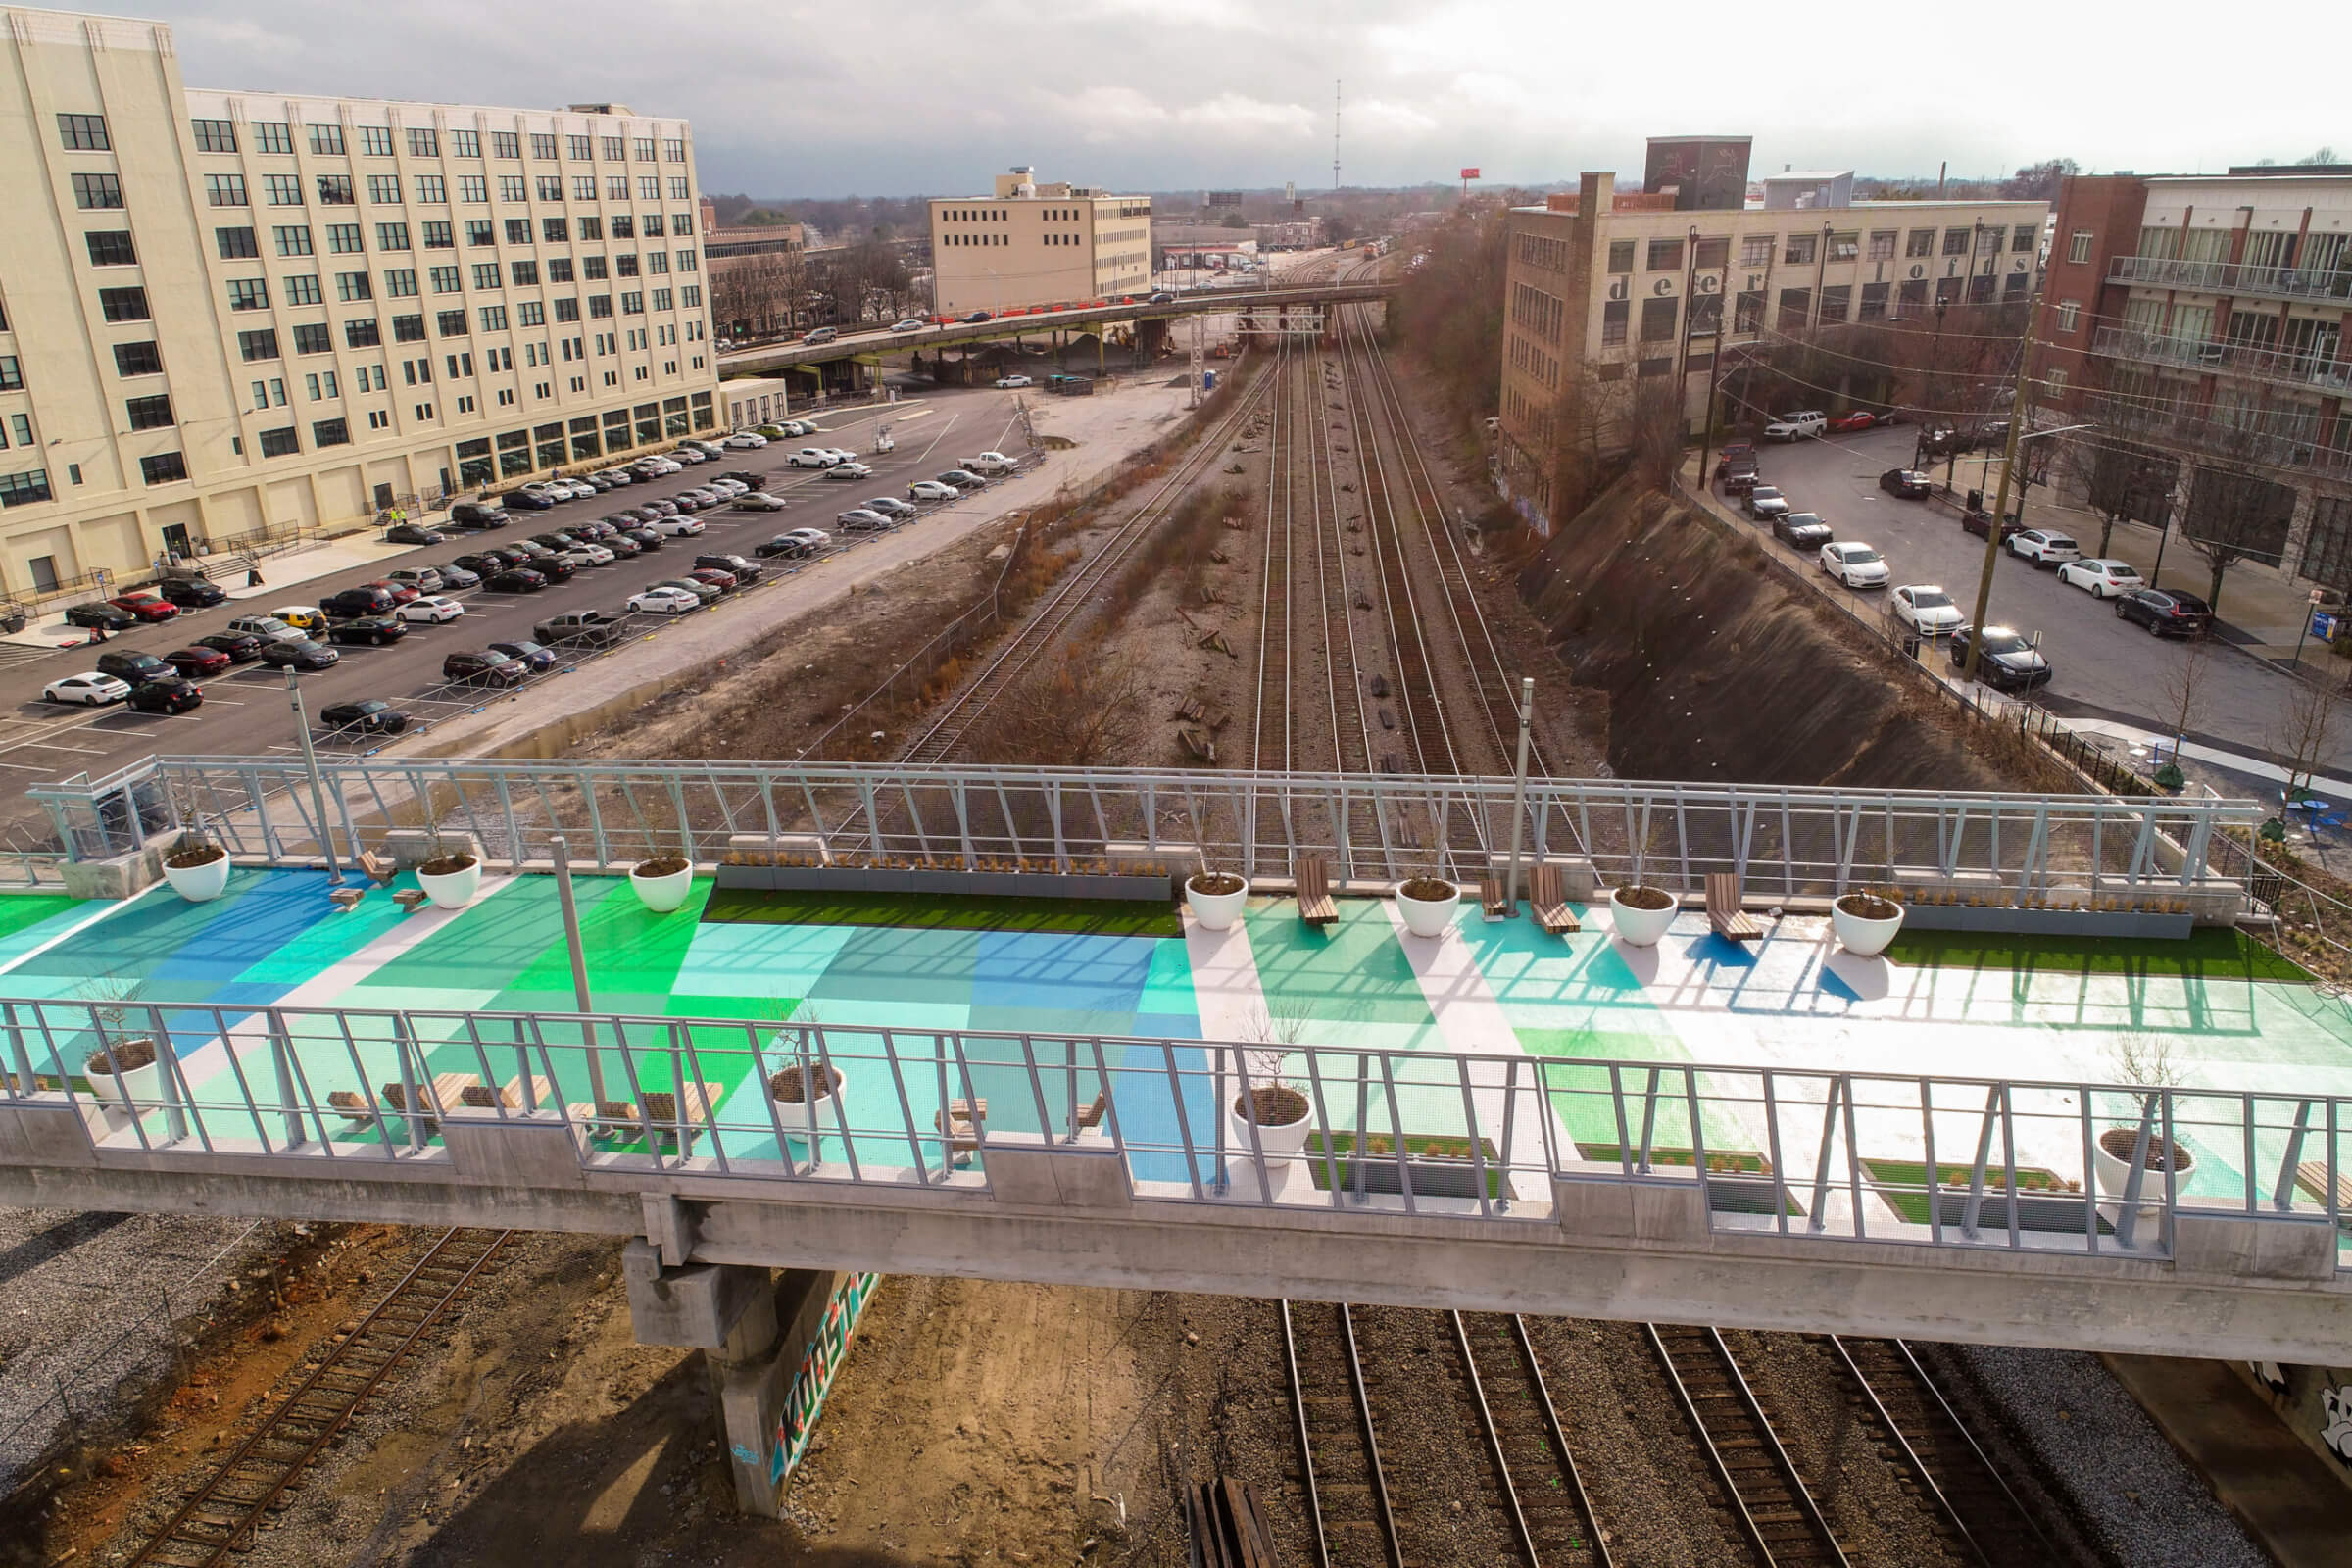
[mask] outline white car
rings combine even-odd
[[[857,454],[847,449],[836,447],[829,447],[820,449],[831,456],[839,462],[846,463],[856,461]]]
[[[249,634],[260,638],[264,641],[281,641],[296,642],[309,640],[308,633],[272,615],[250,615],[233,618],[225,629],[230,632]]]
[[[731,478],[721,478],[710,482],[709,487],[729,498],[738,497],[748,493],[752,487],[740,480]]]
[[[827,472],[826,477],[835,480],[859,480],[871,477],[874,470],[862,463],[852,460],[841,463]]]
[[[836,519],[838,525],[847,531],[885,531],[894,526],[893,520],[878,513],[857,508],[839,514]]]
[[[902,318],[889,329],[894,333],[907,333],[923,329],[928,323],[921,318]]]
[[[1764,426],[1762,433],[1764,440],[1790,442],[1825,434],[1827,427],[1827,415],[1819,412],[1796,412],[1778,415]]]
[[[716,460],[718,454],[707,452],[698,447],[682,445],[667,455],[669,460],[683,466],[693,466]]]
[[[2123,561],[2111,559],[2083,559],[2060,564],[2056,574],[2060,582],[2082,588],[2098,599],[2114,598],[2143,588],[2146,584],[2134,567]]]
[[[820,549],[831,543],[831,535],[825,531],[811,527],[803,527],[790,530],[782,537],[801,539],[812,549]]]
[[[768,443],[768,438],[754,431],[741,431],[729,436],[724,444],[730,448],[748,450],[765,447]]]
[[[654,476],[665,476],[682,471],[682,465],[668,458],[661,457],[650,457],[640,460],[634,466],[646,474]]]
[[[780,422],[779,428],[790,438],[808,438],[817,433],[817,426],[808,421],[800,419],[787,419]]]
[[[958,464],[960,467],[992,477],[1011,472],[1017,467],[1017,461],[1004,454],[991,450],[983,452],[974,457],[964,459]]]
[[[454,600],[435,594],[427,594],[399,607],[395,612],[404,621],[435,624],[461,618],[465,613],[465,607]]]
[[[571,562],[576,565],[597,566],[612,564],[617,558],[611,550],[601,545],[583,542],[563,553],[562,558]]]
[[[1940,585],[1906,585],[1895,589],[1891,597],[1894,616],[1927,638],[1946,635],[1963,623],[1964,615]]]
[[[2054,565],[2079,560],[2081,553],[2076,541],[2064,534],[2038,529],[2028,529],[2013,535],[2008,542],[2008,549],[2017,558],[2033,562],[2038,565]]]
[[[1884,559],[1868,545],[1851,541],[1835,541],[1821,547],[1818,560],[1823,572],[1838,579],[1850,588],[1886,586],[1889,574]]]
[[[700,609],[702,602],[698,596],[681,588],[654,587],[632,596],[625,604],[631,612],[672,614],[684,613]]]
[[[111,675],[93,671],[61,678],[43,687],[43,700],[55,703],[98,707],[123,701],[129,697],[132,689],[129,683]]]
[[[770,512],[784,510],[790,504],[787,500],[765,492],[752,492],[735,497],[733,503],[734,509],[750,512]]]
[[[997,389],[1014,389],[1031,387],[1035,384],[1031,377],[1021,374],[1011,374],[996,378],[994,385]]]
[[[434,567],[401,568],[387,573],[387,580],[406,584],[416,588],[421,593],[437,593],[444,585],[441,575]]]
[[[788,466],[795,467],[831,467],[846,460],[829,448],[808,447],[798,450],[789,457]]]
[[[623,486],[639,482],[641,476],[625,466],[600,470],[596,477],[604,478],[615,486]]]
[[[957,488],[935,480],[926,479],[913,482],[909,488],[909,496],[916,501],[937,501],[954,499],[961,493]]]
[[[699,535],[705,531],[705,525],[696,517],[682,514],[658,518],[650,525],[666,537],[682,537]]]
[[[723,457],[724,447],[722,442],[701,437],[689,437],[681,440],[680,447],[700,451],[711,458]]]
[[[563,489],[573,499],[592,499],[603,493],[593,484],[582,478],[568,478],[555,482],[557,486]]]

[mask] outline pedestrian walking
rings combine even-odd
[[[249,568],[248,581],[246,586],[250,588],[264,586],[264,579],[258,568],[258,564]]]

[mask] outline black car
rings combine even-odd
[[[1999,690],[2027,690],[2049,683],[2053,673],[2050,664],[2027,638],[2008,626],[1985,627],[1978,670],[1979,677]],[[1948,643],[1950,662],[1955,670],[1964,669],[1977,629],[1964,624],[1952,633]]]
[[[2207,602],[2195,595],[2178,590],[2144,588],[2120,596],[2116,603],[2117,618],[2140,622],[2152,635],[2193,638],[2205,635],[2209,631],[2213,613]]]
[[[183,610],[204,608],[222,603],[227,599],[225,592],[210,581],[199,578],[166,578],[157,584],[156,592],[169,603]]]
[[[986,322],[992,318],[991,313],[983,310],[973,312],[962,318],[964,323],[971,324]]]
[[[592,520],[570,524],[566,530],[575,537],[597,542],[605,542],[619,532],[617,525],[601,519]]]
[[[1165,290],[1153,291],[1148,296],[1147,303],[1155,305],[1170,304],[1174,303],[1175,297],[1173,293]]]
[[[577,548],[581,541],[577,537],[563,531],[551,531],[532,536],[532,542],[558,553]]]
[[[934,476],[938,482],[961,489],[975,489],[984,487],[987,481],[984,477],[965,469],[952,468]]]
[[[418,524],[403,523],[390,528],[384,535],[385,542],[405,544],[431,545],[446,542],[447,537],[444,533]]]
[[[487,578],[485,587],[494,592],[514,594],[535,592],[548,586],[549,578],[534,568],[514,567],[496,572]]]
[[[71,607],[64,612],[67,625],[105,629],[109,634],[129,630],[138,624],[137,617],[128,612],[102,601]]]
[[[1933,485],[1927,475],[1905,468],[1893,468],[1883,472],[1879,481],[1881,489],[1904,499],[1920,499],[1931,495]]]
[[[603,548],[612,553],[616,561],[633,558],[643,553],[644,547],[629,535],[615,531],[598,542]]]
[[[523,663],[505,654],[491,651],[454,653],[446,657],[441,671],[444,680],[453,683],[514,687],[528,677]]]
[[[623,529],[616,537],[629,539],[646,552],[658,551],[663,543],[663,536],[656,529],[642,524]]]
[[[551,650],[532,640],[495,642],[489,645],[490,650],[520,662],[529,672],[538,673],[553,668],[557,662],[557,655]]]
[[[1979,537],[1988,537],[1992,524],[1992,514],[1979,507],[1966,513],[1962,519],[1964,530]],[[2019,514],[2011,514],[2000,524],[2000,539],[2005,543],[2025,528]]]
[[[498,571],[506,569],[513,564],[503,551],[483,551],[456,558],[453,564],[485,578]]]
[[[505,526],[511,519],[509,514],[501,507],[481,502],[462,501],[451,508],[449,520],[454,526],[472,529],[492,529]]]
[[[327,637],[334,644],[380,646],[396,642],[408,633],[408,624],[392,615],[368,615],[335,623],[328,629]]]
[[[172,674],[163,678],[151,679],[135,685],[125,705],[135,711],[177,714],[201,706],[203,699],[201,688],[185,679]]]
[[[389,614],[396,607],[395,597],[388,590],[369,586],[356,586],[322,598],[318,601],[321,612],[331,617],[357,617]]]
[[[577,574],[578,568],[568,562],[559,557],[551,556],[534,560],[528,568],[539,573],[551,582],[561,582],[568,580]]]
[[[553,558],[558,552],[534,539],[523,539],[507,546],[504,552],[510,559],[519,564],[530,564]]]
[[[1777,487],[1758,484],[1747,492],[1742,503],[1749,516],[1760,521],[1767,521],[1792,510],[1786,498]]]
[[[625,526],[643,526],[649,523],[659,514],[646,507],[638,506],[621,511],[610,515],[609,519]]]
[[[797,558],[812,553],[813,545],[808,538],[785,534],[780,534],[755,547],[755,555],[763,558],[778,557]]]
[[[664,498],[658,498],[645,503],[640,510],[650,514],[655,518],[675,516],[679,514],[679,509],[674,501]]]
[[[1815,513],[1783,513],[1773,518],[1773,531],[1777,539],[1799,548],[1816,549],[1834,539],[1834,529]]]
[[[748,585],[758,580],[761,572],[760,566],[738,554],[713,553],[696,557],[693,564],[694,569],[711,569],[726,572],[734,576],[739,585]]]
[[[288,667],[298,670],[318,670],[330,667],[339,662],[340,656],[335,648],[314,640],[298,641],[271,641],[263,648],[260,662],[273,667]]]
[[[544,511],[553,510],[556,504],[554,499],[543,494],[522,490],[514,490],[507,493],[500,498],[501,505],[510,509],[532,511]]]
[[[226,655],[232,662],[240,664],[258,660],[263,652],[263,639],[251,633],[222,631],[196,638],[196,646],[212,649]]]
[[[733,470],[724,472],[718,477],[737,481],[756,491],[763,488],[767,474],[744,470]]]
[[[135,687],[143,682],[176,678],[176,671],[163,660],[151,654],[122,651],[100,654],[96,662],[98,672],[122,679]]]
[[[320,710],[319,720],[328,730],[337,732],[396,734],[406,730],[411,716],[379,698],[328,705]]]

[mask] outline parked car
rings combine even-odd
[[[781,421],[781,427],[789,437],[804,438],[814,435],[818,427],[811,421],[794,418]]]
[[[518,489],[507,493],[500,498],[501,504],[509,510],[541,511],[552,510],[557,503],[555,499],[542,490]]]
[[[918,515],[920,510],[908,502],[886,496],[867,500],[861,504],[862,510],[877,512],[887,516],[902,519]]]
[[[201,609],[225,602],[227,594],[216,584],[203,578],[170,577],[160,581],[157,591],[165,600],[183,610]]]
[[[1992,525],[1992,514],[1980,508],[1965,513],[1961,523],[1966,531],[1979,537],[1987,537]],[[2001,537],[2005,542],[2024,529],[2018,515],[2012,514],[2001,521]]]
[[[2061,564],[2056,571],[2057,581],[2083,589],[2097,599],[2117,598],[2146,586],[2137,569],[2122,560],[2103,558],[2077,560]]]
[[[340,662],[339,652],[326,644],[307,639],[301,642],[270,642],[262,651],[261,662],[269,666],[308,671],[328,668]]]
[[[394,581],[388,578],[374,580],[363,586],[380,589],[391,596],[396,604],[405,604],[419,596],[420,590],[412,584]]]
[[[1798,411],[1777,415],[1762,429],[1762,438],[1769,441],[1791,442],[1824,434],[1827,427],[1827,416],[1817,411]]]
[[[358,586],[341,590],[320,600],[318,610],[328,616],[341,617],[388,614],[397,607],[398,599],[389,589],[370,586]],[[285,612],[277,612],[278,617],[290,624],[297,624]]]
[[[1877,416],[1866,411],[1849,411],[1827,420],[1826,430],[1832,433],[1848,433],[1868,430],[1875,427],[1879,421]]]
[[[461,501],[452,507],[448,521],[461,528],[479,530],[493,529],[506,526],[512,518],[503,508],[487,503],[471,501]]]
[[[364,699],[357,701],[328,705],[320,710],[320,722],[328,731],[340,733],[396,734],[405,731],[411,721],[410,715],[382,699]]]
[[[176,672],[164,661],[150,654],[124,651],[110,651],[99,656],[95,663],[98,672],[128,682],[134,686],[141,682],[174,676]]]
[[[130,630],[138,624],[138,618],[130,612],[106,602],[91,602],[71,607],[64,612],[67,625],[102,629],[111,634]]]
[[[959,490],[983,488],[987,481],[980,475],[961,468],[952,468],[935,476],[938,482]]]
[[[515,564],[504,551],[483,551],[456,558],[455,565],[481,578],[485,578]]]
[[[1760,521],[1767,521],[1791,510],[1789,504],[1777,488],[1759,484],[1750,489],[1743,498],[1743,506],[1749,516]]]
[[[439,593],[445,585],[437,568],[427,566],[421,567],[397,569],[387,574],[387,580],[408,585],[416,589],[421,594]]]
[[[725,444],[728,448],[750,450],[763,448],[768,444],[767,438],[754,431],[740,431],[728,437]]]
[[[1996,625],[1984,628],[1978,676],[1999,690],[2027,690],[2048,683],[2053,673],[2049,662],[2028,639],[2010,627]],[[1976,629],[1963,624],[1952,631],[1948,646],[1949,660],[1954,670],[1965,668],[1969,649],[1977,640]]]
[[[486,685],[507,688],[521,684],[529,673],[521,662],[503,653],[483,650],[453,653],[445,658],[441,672],[443,680],[456,684]]]
[[[1760,482],[1760,467],[1755,459],[1751,456],[1735,460],[1721,479],[1722,489],[1727,497],[1745,495]]]
[[[857,461],[857,455],[848,449],[835,446],[819,449],[829,454],[840,463],[848,463]]]
[[[171,714],[184,713],[202,705],[203,697],[201,687],[174,674],[145,681],[134,686],[127,701],[127,707],[133,710]]]
[[[1897,620],[1924,636],[1933,638],[1948,634],[1962,623],[1964,616],[1947,593],[1939,585],[1907,585],[1896,588],[1891,597],[1893,612]]]
[[[909,487],[909,496],[916,501],[940,501],[954,499],[961,493],[956,487],[934,480],[925,479],[913,482]]]
[[[2053,565],[2079,560],[2081,553],[2077,542],[2069,535],[2041,529],[2025,529],[2006,540],[2006,547],[2012,555],[2041,566]]]
[[[620,488],[638,482],[638,476],[626,466],[616,466],[596,472],[592,477],[607,480],[610,488]]]
[[[836,524],[847,532],[873,531],[885,531],[895,526],[894,520],[880,514],[862,509],[855,509],[837,514]]]
[[[622,615],[613,612],[590,609],[586,611],[557,614],[534,626],[532,636],[537,643],[548,646],[581,645],[591,647],[608,647],[627,636]]]
[[[764,492],[754,491],[739,496],[733,503],[734,509],[749,512],[771,512],[784,510],[790,505],[787,500]]]
[[[1885,559],[1869,545],[1856,541],[1838,541],[1823,545],[1816,558],[1823,572],[1836,578],[1849,588],[1885,587],[1890,578]]]
[[[827,479],[854,481],[873,477],[874,469],[860,462],[852,460],[840,463],[827,472]]]
[[[658,585],[641,591],[627,600],[627,608],[631,612],[675,615],[699,610],[703,602],[700,596],[684,588]]]
[[[2116,602],[2117,618],[2139,622],[2154,636],[2201,637],[2209,631],[2213,614],[2209,605],[2199,596],[2174,589],[2143,588],[2123,595]]]
[[[559,661],[555,651],[534,641],[523,639],[494,642],[488,646],[490,651],[503,654],[521,662],[529,673],[539,673],[553,668]]]
[[[746,490],[759,490],[763,488],[768,476],[764,473],[749,470],[728,470],[720,476],[725,479],[743,485]],[[804,433],[786,426],[787,433],[796,437]]]
[[[480,572],[468,567],[452,564],[433,568],[440,579],[442,590],[460,590],[479,586],[482,579]]]
[[[672,499],[664,498],[657,498],[646,503],[643,510],[650,514],[653,520],[657,522],[663,518],[674,517],[680,514],[680,510]]]
[[[1833,528],[1818,514],[1787,512],[1773,517],[1772,526],[1775,537],[1798,549],[1817,549],[1827,544],[1835,537]]]
[[[705,524],[697,518],[681,515],[670,515],[657,519],[653,526],[658,533],[665,537],[688,537],[697,536],[705,532]]]
[[[730,592],[741,586],[740,581],[730,572],[715,568],[697,568],[685,573],[685,581],[700,582],[718,589],[723,593]]]
[[[1756,449],[1752,441],[1729,441],[1721,448],[1715,466],[1714,476],[1719,479],[1725,477],[1735,466],[1743,460],[1752,465],[1757,459]]]
[[[958,466],[962,469],[994,477],[1014,471],[1017,467],[1017,460],[998,451],[990,450],[962,460]]]
[[[996,378],[993,385],[998,389],[1019,389],[1034,386],[1032,377],[1022,374],[1009,374]]]
[[[300,642],[308,640],[308,634],[272,615],[248,615],[232,619],[227,626],[227,631],[250,633],[266,645],[272,642]]]
[[[696,556],[693,565],[698,569],[713,569],[727,572],[736,578],[738,584],[748,586],[760,578],[762,568],[755,563],[738,554],[720,552]]]
[[[42,690],[43,701],[91,707],[106,706],[126,700],[133,689],[128,682],[119,677],[93,671],[72,675],[51,681]]]
[[[446,542],[447,535],[438,530],[412,523],[403,523],[388,529],[384,536],[385,542],[414,545],[436,545]]]
[[[1899,467],[1886,470],[1880,476],[1879,483],[1882,490],[1905,499],[1924,499],[1932,493],[1933,483],[1927,474]]]
[[[218,649],[197,645],[172,651],[162,656],[164,662],[179,674],[188,677],[207,677],[231,668],[232,661],[228,654]]]
[[[708,605],[716,601],[722,596],[722,589],[716,584],[690,576],[673,579],[665,579],[650,586],[657,588],[668,588],[677,589],[691,593],[703,604]]]
[[[616,537],[625,538],[636,544],[643,552],[657,551],[662,545],[663,537],[659,530],[649,525],[638,525],[625,530]]]
[[[693,514],[705,509],[711,504],[713,499],[696,491],[684,491],[670,498],[679,514]]]
[[[821,549],[831,543],[831,534],[813,527],[801,527],[789,531],[780,537],[786,537],[803,539],[815,548]]]
[[[599,542],[599,547],[611,553],[615,560],[632,559],[641,554],[644,548],[635,539],[615,531],[609,537]]]
[[[805,447],[791,454],[787,460],[789,466],[797,468],[813,467],[830,468],[841,461],[830,449],[818,447]]]
[[[383,646],[396,642],[406,635],[408,628],[404,620],[391,613],[366,615],[337,623],[326,632],[327,641],[337,645],[368,646]]]
[[[194,646],[222,653],[233,664],[249,662],[259,659],[265,639],[249,631],[230,629],[198,638]]]
[[[561,555],[552,554],[532,559],[528,568],[537,572],[551,582],[564,582],[576,575],[578,568]]]
[[[298,605],[271,608],[270,613],[278,619],[307,633],[316,635],[323,632],[329,623],[329,617],[322,609],[315,609]]]
[[[493,592],[515,594],[535,592],[546,587],[550,579],[540,571],[527,567],[512,567],[493,574],[487,581],[486,587]]]
[[[127,612],[142,621],[159,622],[175,618],[179,612],[176,606],[150,590],[135,590],[119,596],[109,601],[113,606]]]
[[[429,594],[400,608],[396,613],[401,621],[416,623],[437,624],[462,618],[466,612],[465,606],[443,595]]]
[[[754,555],[763,558],[783,557],[788,558],[802,558],[813,553],[815,546],[798,533],[783,533],[754,547]]]

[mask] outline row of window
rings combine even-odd
[[[1564,318],[1564,305],[1559,297],[1522,283],[1513,286],[1510,311],[1512,318],[1548,342],[1558,344]]]
[[[679,396],[536,425],[457,444],[461,485],[473,488],[614,453],[714,427],[716,420],[713,394],[700,391],[691,397]]]
[[[612,256],[592,255],[576,259],[579,275],[597,281],[610,274],[622,277],[668,274],[673,261],[669,252],[629,253]],[[516,286],[536,286],[541,280],[541,263],[525,258],[503,264],[497,260],[472,264],[472,286],[478,290],[498,290],[509,275]],[[256,231],[250,228],[216,230],[217,251],[222,260],[258,259],[261,255]],[[390,269],[384,273],[388,293],[416,295],[416,269]],[[367,272],[337,273],[344,300],[370,298]],[[462,269],[449,265],[428,268],[435,292],[457,292]],[[546,277],[555,283],[573,280],[574,258],[549,259]],[[99,246],[92,246],[93,265],[126,265],[134,259],[125,233],[121,246],[108,246],[107,254],[122,260],[99,262]],[[699,259],[693,250],[675,252],[676,271],[699,271]],[[300,251],[288,251],[283,235],[279,240],[280,256],[309,255],[307,232]],[[292,303],[317,303],[315,294],[309,299],[293,298]],[[378,248],[398,251],[406,246],[390,245]],[[302,280],[287,279],[291,288]]]
[[[512,307],[500,305],[479,307],[480,329],[487,333],[543,326],[552,318],[543,302],[525,301]],[[620,316],[644,315],[650,311],[647,292],[632,291],[587,297],[588,319],[609,319]],[[282,358],[281,339],[276,327],[238,332],[239,354],[247,364]],[[296,356],[333,352],[331,327],[326,323],[298,323],[289,328]],[[665,287],[650,291],[650,310],[658,314],[681,308],[699,310],[702,304],[700,288],[690,286],[679,292]],[[374,348],[383,341],[379,319],[372,318],[343,321],[345,343],[351,349]],[[394,342],[425,342],[427,318],[420,313],[390,318]],[[435,312],[434,324],[439,337],[469,336],[469,317],[465,309]],[[552,319],[560,324],[581,320],[581,302],[575,298],[555,299]],[[685,323],[688,339],[703,340],[705,323],[696,320]],[[145,316],[110,316],[109,319],[145,319]],[[143,291],[114,291],[142,294],[136,308],[144,312]]]
[[[1832,263],[1895,260],[1897,241],[1902,241],[1909,259],[1936,255],[1939,231],[1944,256],[1999,254],[2006,236],[2011,251],[2028,252],[2038,248],[2040,226],[2021,223],[2012,229],[2001,226],[1910,230],[1907,239],[1897,230],[1872,231],[1867,238],[1867,255],[1861,231],[1742,235],[1739,265],[1746,269],[1770,266],[1777,251],[1785,265],[1811,265],[1822,259]],[[1564,270],[1566,265],[1564,241],[1524,234],[1520,238],[1521,261]],[[1681,270],[1685,264],[1684,238],[1649,238],[1642,270]],[[1728,262],[1730,238],[1718,236],[1697,239],[1690,262],[1700,271],[1721,270]],[[1608,272],[1615,274],[1632,273],[1640,242],[1628,239],[1609,242]]]
[[[561,138],[565,157],[572,162],[602,161],[655,163],[658,138],[567,134]],[[104,115],[58,114],[61,146],[70,151],[110,151],[111,143]],[[194,119],[190,127],[199,152],[233,154],[239,150],[236,123],[229,120]],[[257,153],[291,156],[295,150],[292,128],[287,122],[247,122]],[[308,126],[310,150],[319,156],[347,156],[346,136],[340,123]],[[357,126],[363,156],[395,157],[395,134],[389,126]],[[405,129],[407,152],[413,158],[440,158],[441,136],[435,128],[416,127]],[[455,128],[448,133],[449,157],[480,160],[483,151],[480,132]],[[522,133],[491,132],[492,157],[519,161],[522,156]],[[558,161],[559,135],[530,133],[531,158],[541,161]],[[659,138],[661,157],[671,164],[686,162],[684,138]]]
[[[85,209],[122,207],[119,177],[113,174],[73,174],[77,206]],[[251,206],[247,179],[243,173],[209,173],[204,176],[207,205],[214,207]],[[320,206],[357,206],[355,175],[320,174],[313,176]],[[305,193],[300,175],[262,175],[266,206],[305,206]],[[412,175],[410,200],[419,205],[448,205],[450,192],[444,175]],[[398,174],[366,175],[368,202],[378,205],[404,205],[402,178]],[[459,176],[459,201],[469,204],[489,204],[488,176]],[[536,181],[536,199],[550,203],[565,200],[562,176],[542,175]],[[523,176],[500,176],[499,200],[518,204],[528,199]],[[578,175],[570,183],[571,200],[581,202],[599,201],[599,186],[595,175]],[[636,200],[662,200],[663,182],[660,176],[642,175],[635,182]],[[629,177],[612,174],[602,186],[605,201],[631,200]],[[690,197],[690,181],[683,175],[667,179],[668,199],[684,200]]]
[[[991,246],[1008,246],[1010,241],[1008,234],[989,232],[991,233],[951,234],[944,236],[945,243],[954,247]]]

